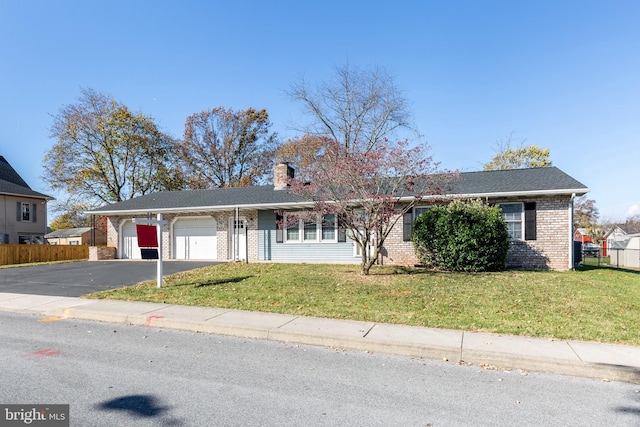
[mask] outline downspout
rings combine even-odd
[[[239,237],[240,233],[239,226],[239,207],[236,207],[235,210],[234,236],[234,260],[237,261],[239,260]]]
[[[7,199],[6,195],[3,196],[4,214],[4,229],[3,234],[8,234],[7,229],[8,224],[7,223]]]
[[[575,270],[574,263],[574,251],[573,236],[574,232],[573,228],[574,218],[574,211],[573,206],[574,200],[576,196],[576,193],[572,193],[570,200],[570,216],[569,239],[569,270]]]
[[[90,239],[90,246],[95,246],[95,226],[96,224],[95,219],[95,215],[91,215],[91,221],[90,226],[91,224]]]

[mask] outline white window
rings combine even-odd
[[[315,222],[304,222],[303,226],[304,230],[303,239],[305,241],[316,241],[317,239],[317,223]]]
[[[414,207],[413,211],[414,213],[414,220],[420,215],[430,209],[430,207]]]
[[[21,208],[21,217],[23,222],[31,222],[31,204],[29,203],[22,203]]]
[[[334,214],[328,214],[314,222],[306,221],[296,218],[291,217],[286,219],[286,242],[292,243],[311,242],[337,242],[337,226]]]
[[[322,237],[321,237],[323,241],[332,241],[336,240],[336,231],[337,227],[334,214],[328,214],[323,216],[322,225],[321,223],[322,233]]]
[[[286,241],[290,242],[291,241],[296,241],[294,242],[300,241],[300,221],[295,218],[286,218]]]
[[[511,240],[523,240],[523,203],[504,203],[502,204],[498,204],[502,211],[502,215],[506,223],[509,236]]]

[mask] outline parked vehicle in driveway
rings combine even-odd
[[[590,256],[597,257],[600,251],[600,246],[596,244],[592,243],[584,243],[582,247],[582,251],[585,256]]]

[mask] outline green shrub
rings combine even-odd
[[[418,258],[422,264],[450,271],[461,271],[470,272],[503,270],[506,266],[509,239],[506,226],[500,208],[486,205],[479,200],[467,201],[469,202],[455,201],[445,205],[433,207],[416,218],[412,238]]]

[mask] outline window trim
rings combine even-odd
[[[412,208],[413,218],[414,223],[415,221],[419,215],[429,210],[433,206],[415,206]],[[421,210],[420,214],[416,214],[416,210]]]
[[[306,225],[311,223],[300,218],[296,218],[293,220],[298,222],[297,227],[290,227],[288,223],[286,213],[282,220],[282,231],[283,229],[282,238],[282,242],[290,244],[329,243],[339,243],[339,234],[338,223],[334,214],[327,214],[318,217],[315,223],[315,239],[305,239]],[[324,226],[324,216],[327,215],[334,215],[333,228],[333,239],[323,239],[323,232],[328,228]],[[297,230],[298,239],[289,239],[288,230],[290,229]]]
[[[510,223],[520,223],[520,238],[513,237],[509,234],[509,241],[524,241],[526,232],[525,227],[525,217],[524,213],[525,211],[524,202],[506,202],[502,203],[496,203],[500,208],[502,212],[502,206],[509,205],[518,205],[521,207],[520,212],[520,218],[518,221],[514,220],[507,220],[503,211],[502,216],[504,220],[507,225]]]
[[[422,210],[420,214],[430,209],[433,205],[421,205],[419,206],[415,206],[410,209],[403,214],[402,223],[403,228],[402,230],[403,238],[403,242],[411,242],[411,238],[413,230],[414,225],[417,218],[416,210]]]

